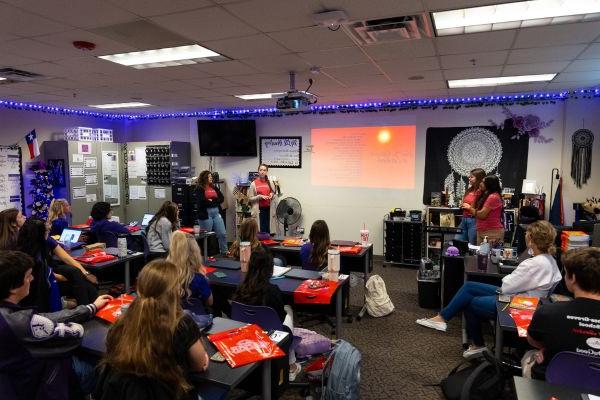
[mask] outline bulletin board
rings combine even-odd
[[[260,154],[260,163],[265,164],[270,167],[285,168],[302,168],[302,138],[298,136],[296,137],[260,137],[260,146],[259,150]]]
[[[18,147],[0,147],[0,210],[11,208],[16,208],[23,211],[23,186],[21,164],[21,149]]]

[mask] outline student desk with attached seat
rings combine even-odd
[[[579,389],[567,386],[551,384],[545,381],[524,378],[517,376],[513,377],[514,390],[517,400],[547,400],[551,399],[570,400],[587,400],[587,396],[583,398],[583,394],[590,394],[589,392]],[[600,393],[595,393],[596,396],[600,396]]]

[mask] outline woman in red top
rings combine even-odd
[[[486,175],[484,170],[480,168],[477,168],[470,171],[468,178],[469,182],[469,186],[464,195],[462,202],[462,204],[467,204],[474,206],[481,194],[480,185]],[[460,224],[458,228],[462,229],[461,233],[455,235],[454,239],[466,241],[474,245],[476,244],[476,237],[477,233],[476,226],[476,220],[472,214],[468,210],[463,208],[463,216]]]
[[[224,197],[218,187],[214,186],[213,181],[213,175],[206,170],[201,172],[197,180],[197,188],[196,190],[198,202],[198,208],[197,212],[199,225],[204,229],[208,231],[213,231],[216,233],[221,254],[227,254],[227,246],[225,225],[220,213],[221,209],[220,204],[224,202]]]
[[[500,182],[498,177],[494,175],[486,176],[479,187],[483,193],[474,207],[467,203],[463,203],[463,208],[471,213],[476,218],[477,234],[477,244],[481,243],[486,235],[489,240],[504,241],[504,227],[501,219],[503,207]]]
[[[260,164],[258,169],[259,175],[251,184],[248,193],[249,200],[252,207],[251,215],[259,222],[260,231],[270,233],[271,231],[270,225],[272,217],[271,214],[271,205],[275,192],[274,187],[269,180],[268,175],[268,166],[265,164]]]

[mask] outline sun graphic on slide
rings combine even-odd
[[[389,131],[390,130],[384,129],[378,132],[377,138],[378,142],[383,143],[381,144],[389,143],[389,142],[391,139],[391,135]]]

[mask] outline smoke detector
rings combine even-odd
[[[345,11],[339,10],[333,10],[314,14],[313,19],[316,24],[323,27],[332,28],[336,28],[344,24],[348,23],[348,17]]]

